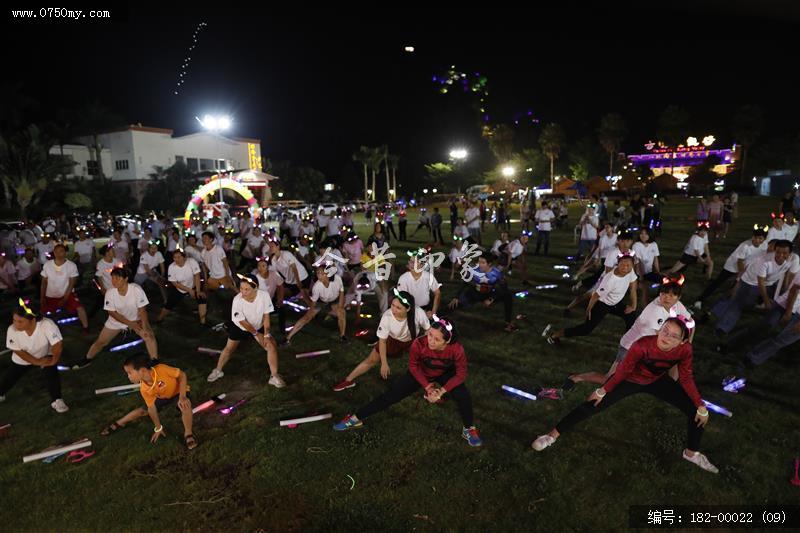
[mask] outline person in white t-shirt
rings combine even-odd
[[[186,246],[184,250],[186,254],[187,258],[191,258],[195,260],[202,269],[203,265],[202,248],[198,243],[198,239],[196,235],[191,233],[186,236]]]
[[[144,342],[151,360],[158,359],[158,347],[155,336],[150,326],[147,311],[148,300],[143,289],[137,284],[128,282],[130,274],[126,267],[116,267],[111,271],[112,289],[105,292],[104,301],[104,310],[108,312],[108,317],[98,337],[90,347],[85,357],[73,366],[74,370],[85,368],[91,364],[96,356],[119,334],[130,330],[137,334]]]
[[[165,303],[167,302],[166,283],[165,277],[166,273],[164,257],[158,249],[158,241],[149,241],[147,251],[141,254],[137,271],[133,282],[143,287],[148,283],[155,285],[159,290]]]
[[[575,383],[586,381],[594,383],[603,384],[609,377],[615,373],[617,367],[622,361],[633,343],[645,336],[656,335],[665,321],[672,316],[682,316],[689,320],[687,326],[690,330],[689,342],[692,342],[696,330],[692,322],[690,313],[680,301],[685,279],[683,275],[677,278],[664,277],[659,288],[659,296],[648,304],[636,319],[633,325],[621,338],[616,357],[614,362],[606,373],[592,372],[570,375],[563,388],[566,392],[573,387]],[[678,378],[677,368],[673,367],[669,372],[670,376],[674,379]]]
[[[774,240],[789,240],[789,233],[785,226],[785,217],[784,213],[772,213],[773,226],[769,230],[767,234],[766,241],[768,243]]]
[[[518,238],[512,241],[506,246],[505,251],[498,262],[498,266],[510,276],[512,267],[519,273],[522,280],[522,284],[526,286],[531,284],[528,279],[526,253],[527,245],[532,232],[523,230]]]
[[[80,227],[78,230],[78,238],[74,244],[74,257],[79,273],[79,279],[78,286],[82,284],[85,271],[91,271],[97,260],[96,246],[93,240],[87,236],[86,228]]]
[[[684,271],[687,266],[694,264],[702,264],[707,281],[712,278],[714,265],[709,248],[708,231],[710,224],[707,220],[698,220],[695,234],[691,237],[684,249],[683,254],[670,271],[668,275],[675,275]]]
[[[95,277],[97,281],[97,286],[101,295],[105,295],[107,291],[113,288],[111,277],[111,273],[115,267],[125,266],[121,263],[115,263],[114,248],[108,245],[101,248],[102,257],[97,261],[95,269]]]
[[[60,378],[57,366],[62,354],[63,346],[62,336],[56,324],[48,318],[37,318],[30,309],[20,306],[13,311],[12,323],[8,328],[6,336],[6,346],[12,353],[11,364],[0,382],[0,403],[4,401],[8,392],[24,374],[34,367],[40,368],[52,401],[51,407],[59,413],[68,412],[68,407],[62,399]]]
[[[333,390],[337,392],[356,386],[354,380],[379,363],[381,364],[380,372],[382,379],[388,379],[391,372],[388,362],[388,358],[400,357],[407,353],[414,339],[426,333],[430,326],[430,322],[424,311],[416,305],[413,297],[410,293],[403,291],[398,291],[395,287],[392,291],[392,299],[390,307],[383,314],[377,330],[378,343],[364,360],[356,366],[344,380],[335,385]]]
[[[643,227],[639,233],[639,241],[633,244],[632,249],[637,260],[635,268],[639,277],[639,284],[642,307],[649,303],[650,283],[661,283],[662,279],[662,275],[660,271],[659,257],[660,253],[658,244],[652,240],[649,228]]]
[[[550,344],[557,344],[562,337],[588,336],[600,323],[607,314],[613,314],[622,318],[625,322],[626,329],[630,329],[636,319],[637,297],[637,277],[634,271],[634,257],[630,255],[621,255],[614,270],[604,275],[597,289],[593,292],[586,310],[586,320],[578,325],[551,333],[552,325],[548,324],[542,334]],[[629,305],[625,305],[624,298],[627,292],[629,296]]]
[[[538,255],[543,243],[544,251],[544,255],[548,256],[550,235],[552,224],[555,221],[556,217],[554,213],[550,208],[548,202],[544,201],[541,206],[541,208],[536,210],[534,217],[537,224],[537,232],[536,249],[534,255]]]
[[[596,207],[595,204],[589,204],[586,209],[579,222],[580,230],[580,236],[577,257],[580,258],[585,255],[590,256],[593,248],[597,242],[599,226],[599,219],[595,212]]]
[[[252,264],[257,262],[256,258],[259,256],[264,245],[264,241],[260,227],[257,226],[250,229],[248,238],[243,240],[243,245],[240,254],[240,261],[237,268],[240,271],[248,270]]]
[[[42,241],[36,244],[35,247],[36,252],[39,263],[43,265],[52,258],[52,253],[56,244],[51,240],[51,235],[48,233],[44,233],[42,236]]]
[[[13,294],[17,292],[16,268],[13,262],[6,258],[5,252],[0,252],[0,294],[7,293]]]
[[[422,248],[408,252],[409,258],[407,266],[408,270],[398,278],[397,289],[411,294],[414,298],[416,305],[425,310],[429,319],[434,314],[438,313],[441,297],[441,285],[437,280],[427,264],[421,262],[422,258],[428,253],[426,249]]]
[[[61,309],[71,313],[77,313],[85,333],[88,333],[88,319],[85,309],[74,292],[74,288],[78,280],[78,268],[73,262],[66,259],[66,246],[60,243],[53,248],[54,259],[47,261],[42,268],[42,281],[40,291],[40,298],[41,310],[42,314],[54,313]]]
[[[194,259],[188,258],[183,250],[175,250],[173,254],[173,260],[168,269],[167,278],[168,284],[166,301],[155,323],[161,323],[167,315],[173,311],[184,297],[188,295],[192,299],[197,301],[200,325],[206,325],[207,307],[206,295],[202,292],[201,271],[200,266]]]
[[[314,304],[294,325],[286,338],[285,345],[289,345],[293,337],[308,323],[312,320],[322,311],[328,308],[329,313],[337,318],[340,340],[346,343],[346,332],[345,293],[341,276],[334,274],[331,278],[327,274],[335,272],[336,267],[333,260],[319,260],[314,266],[317,280],[312,287],[311,294],[311,299]]]
[[[224,376],[223,368],[242,341],[252,337],[267,354],[268,365],[271,373],[268,384],[278,388],[285,387],[285,383],[278,372],[278,362],[277,345],[270,332],[270,314],[273,310],[273,305],[268,292],[258,290],[259,283],[254,275],[240,276],[239,293],[234,297],[231,310],[231,319],[225,323],[228,336],[228,340],[220,355],[217,365],[207,378],[207,382],[214,382]]]
[[[282,277],[276,272],[269,269],[270,265],[270,258],[267,256],[258,258],[257,268],[250,273],[255,275],[259,285],[258,289],[268,293],[273,304],[274,309],[272,313],[278,315],[278,337],[284,336],[286,332],[286,305],[284,305],[284,286]]]
[[[796,221],[796,217],[794,211],[786,211],[785,216],[785,220],[783,228],[786,235],[786,239],[793,244],[798,234],[798,229],[800,229],[800,225]]]
[[[473,201],[470,207],[464,212],[464,219],[469,235],[475,243],[482,245],[480,209],[477,202]]]
[[[311,280],[306,269],[289,250],[281,250],[279,242],[274,239],[268,239],[268,250],[271,261],[271,269],[279,273],[283,277],[285,289],[293,294],[301,294],[304,302],[310,308],[314,305],[310,298],[309,291]]]
[[[115,228],[109,241],[109,245],[113,246],[116,261],[127,265],[130,258],[130,248],[129,241],[122,236],[122,230],[119,228]]]
[[[24,289],[27,286],[36,286],[40,281],[41,266],[36,257],[34,251],[31,247],[26,247],[23,257],[16,262],[16,276],[19,286]]]
[[[236,292],[239,285],[234,282],[232,277],[230,268],[227,257],[223,248],[215,243],[215,237],[212,232],[207,231],[202,234],[203,248],[201,252],[201,256],[203,261],[202,266],[204,271],[206,283],[206,288],[210,290],[217,290],[221,288],[228,288]]]

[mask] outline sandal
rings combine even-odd
[[[195,449],[198,445],[198,443],[196,439],[193,434],[189,434],[189,435],[184,436],[184,440],[187,450],[191,450]]]
[[[124,425],[119,424],[115,421],[101,431],[100,434],[102,436],[107,436],[111,434],[116,432],[124,427]]]

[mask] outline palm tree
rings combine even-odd
[[[609,176],[613,176],[613,167],[614,157],[618,154],[622,142],[627,133],[627,126],[622,116],[617,113],[608,113],[602,119],[597,133],[599,138],[600,143],[609,155]]]
[[[37,126],[31,125],[20,133],[6,138],[0,137],[0,176],[7,191],[13,190],[20,208],[21,215],[24,221],[27,215],[27,209],[39,199],[38,194],[46,189],[49,181],[65,171],[65,164],[63,160],[48,153],[54,142],[43,135]]]
[[[105,175],[103,170],[101,154],[102,146],[99,139],[99,135],[103,132],[124,125],[124,119],[108,108],[98,102],[94,102],[83,109],[79,114],[81,122],[78,128],[82,133],[92,137],[92,147],[97,163],[97,175],[102,186],[105,180]]]
[[[500,124],[490,129],[486,130],[484,135],[487,139],[490,149],[497,159],[499,163],[503,164],[509,161],[513,154],[514,130],[505,124]]]
[[[745,172],[747,155],[751,147],[759,138],[764,127],[764,122],[762,110],[756,105],[745,105],[739,109],[733,118],[732,125],[732,129],[735,136],[742,148],[742,155],[740,169],[740,185],[746,184],[746,176]]]
[[[389,169],[389,160],[388,145],[384,145],[379,148],[382,150],[383,156],[382,163],[384,167],[386,180],[387,196],[387,201],[390,202],[392,201],[391,187]]]
[[[563,128],[554,122],[545,126],[539,138],[539,142],[543,153],[550,159],[550,187],[553,188],[554,182],[554,161],[558,158],[565,143],[565,134]]]
[[[376,175],[380,170],[384,157],[384,153],[381,147],[376,148],[370,148],[370,156],[368,164],[371,172],[372,180],[372,191],[370,200],[374,201],[376,198]]]
[[[368,190],[369,186],[368,181],[368,170],[370,158],[371,157],[370,148],[362,145],[352,156],[353,160],[362,164],[364,173],[364,199],[365,201],[369,200],[368,195]]]
[[[45,129],[48,135],[55,141],[57,146],[59,146],[60,157],[64,160],[64,145],[72,142],[75,137],[75,130],[71,121],[66,115],[65,113],[59,113],[59,119],[55,122],[51,122],[45,125]],[[64,174],[59,177],[64,179]]]
[[[684,142],[689,133],[689,114],[679,106],[671,105],[666,108],[659,116],[657,130],[657,135],[660,141],[664,142],[669,146],[673,148]],[[670,158],[670,176],[674,171],[673,165],[674,159]]]
[[[389,154],[388,159],[388,165],[391,170],[392,178],[392,188],[394,191],[394,199],[397,199],[398,193],[396,178],[396,172],[398,168],[399,162],[399,156],[394,154]]]

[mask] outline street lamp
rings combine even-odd
[[[226,115],[216,116],[205,114],[202,119],[195,117],[202,127],[208,131],[214,133],[230,129],[232,122],[229,116]],[[219,199],[220,203],[223,203],[223,192],[221,184],[219,190]],[[214,166],[216,170],[218,160],[216,155],[215,157],[215,161]],[[224,171],[228,169],[220,169],[219,170]],[[227,163],[224,164],[227,168]],[[217,149],[219,150],[219,145]]]
[[[433,190],[432,188],[432,193],[435,194],[439,191],[435,188]]]
[[[503,176],[509,178],[507,177],[512,177],[515,173],[516,172],[514,167],[509,165],[503,167],[501,171]]]
[[[467,158],[468,154],[467,150],[462,148],[452,149],[449,153],[449,157],[454,160],[458,161],[463,160]]]
[[[426,188],[424,189],[423,190],[423,194],[427,194],[428,193],[428,189]]]

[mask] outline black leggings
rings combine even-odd
[[[544,254],[546,255],[548,254],[550,237],[550,231],[543,231],[539,230],[537,234],[536,248],[535,252],[538,256],[542,243],[544,246]]]
[[[597,407],[590,401],[584,402],[564,417],[556,426],[556,430],[561,434],[570,430],[578,423],[608,408],[617,402],[631,395],[641,393],[647,393],[674,406],[683,412],[687,418],[687,448],[692,451],[698,451],[703,433],[703,428],[698,426],[694,420],[696,413],[696,407],[681,386],[666,375],[652,383],[645,385],[624,381],[606,395]]]
[[[374,399],[356,412],[356,416],[362,420],[387,408],[420,390],[421,386],[409,371],[394,381],[391,387],[388,391]],[[471,397],[466,385],[462,383],[446,394],[456,402],[464,427],[473,427],[473,415]],[[432,380],[442,385],[454,376],[455,372],[451,370]]]
[[[513,296],[505,284],[501,282],[495,285],[493,290],[486,293],[482,293],[475,289],[475,286],[471,284],[465,286],[459,293],[458,298],[460,305],[466,307],[476,303],[485,301],[489,298],[502,301],[504,306],[504,313],[506,322],[511,322],[513,314]]]
[[[626,331],[631,328],[636,318],[636,312],[625,313],[626,303],[624,299],[615,305],[611,306],[599,301],[593,307],[591,313],[591,318],[576,326],[570,328],[566,328],[564,332],[565,337],[585,336],[591,333],[600,323],[607,314],[612,314],[620,317],[625,321]]]
[[[727,270],[723,269],[714,280],[710,282],[704,290],[702,294],[698,297],[698,301],[702,302],[714,294],[715,291],[728,280],[736,275],[736,273],[733,273]]]
[[[0,385],[0,396],[5,396],[6,394],[29,369],[36,368],[41,368],[45,381],[46,386],[52,400],[61,399],[61,389],[60,378],[57,366],[37,367],[33,365],[21,365],[13,363],[8,369]]]

